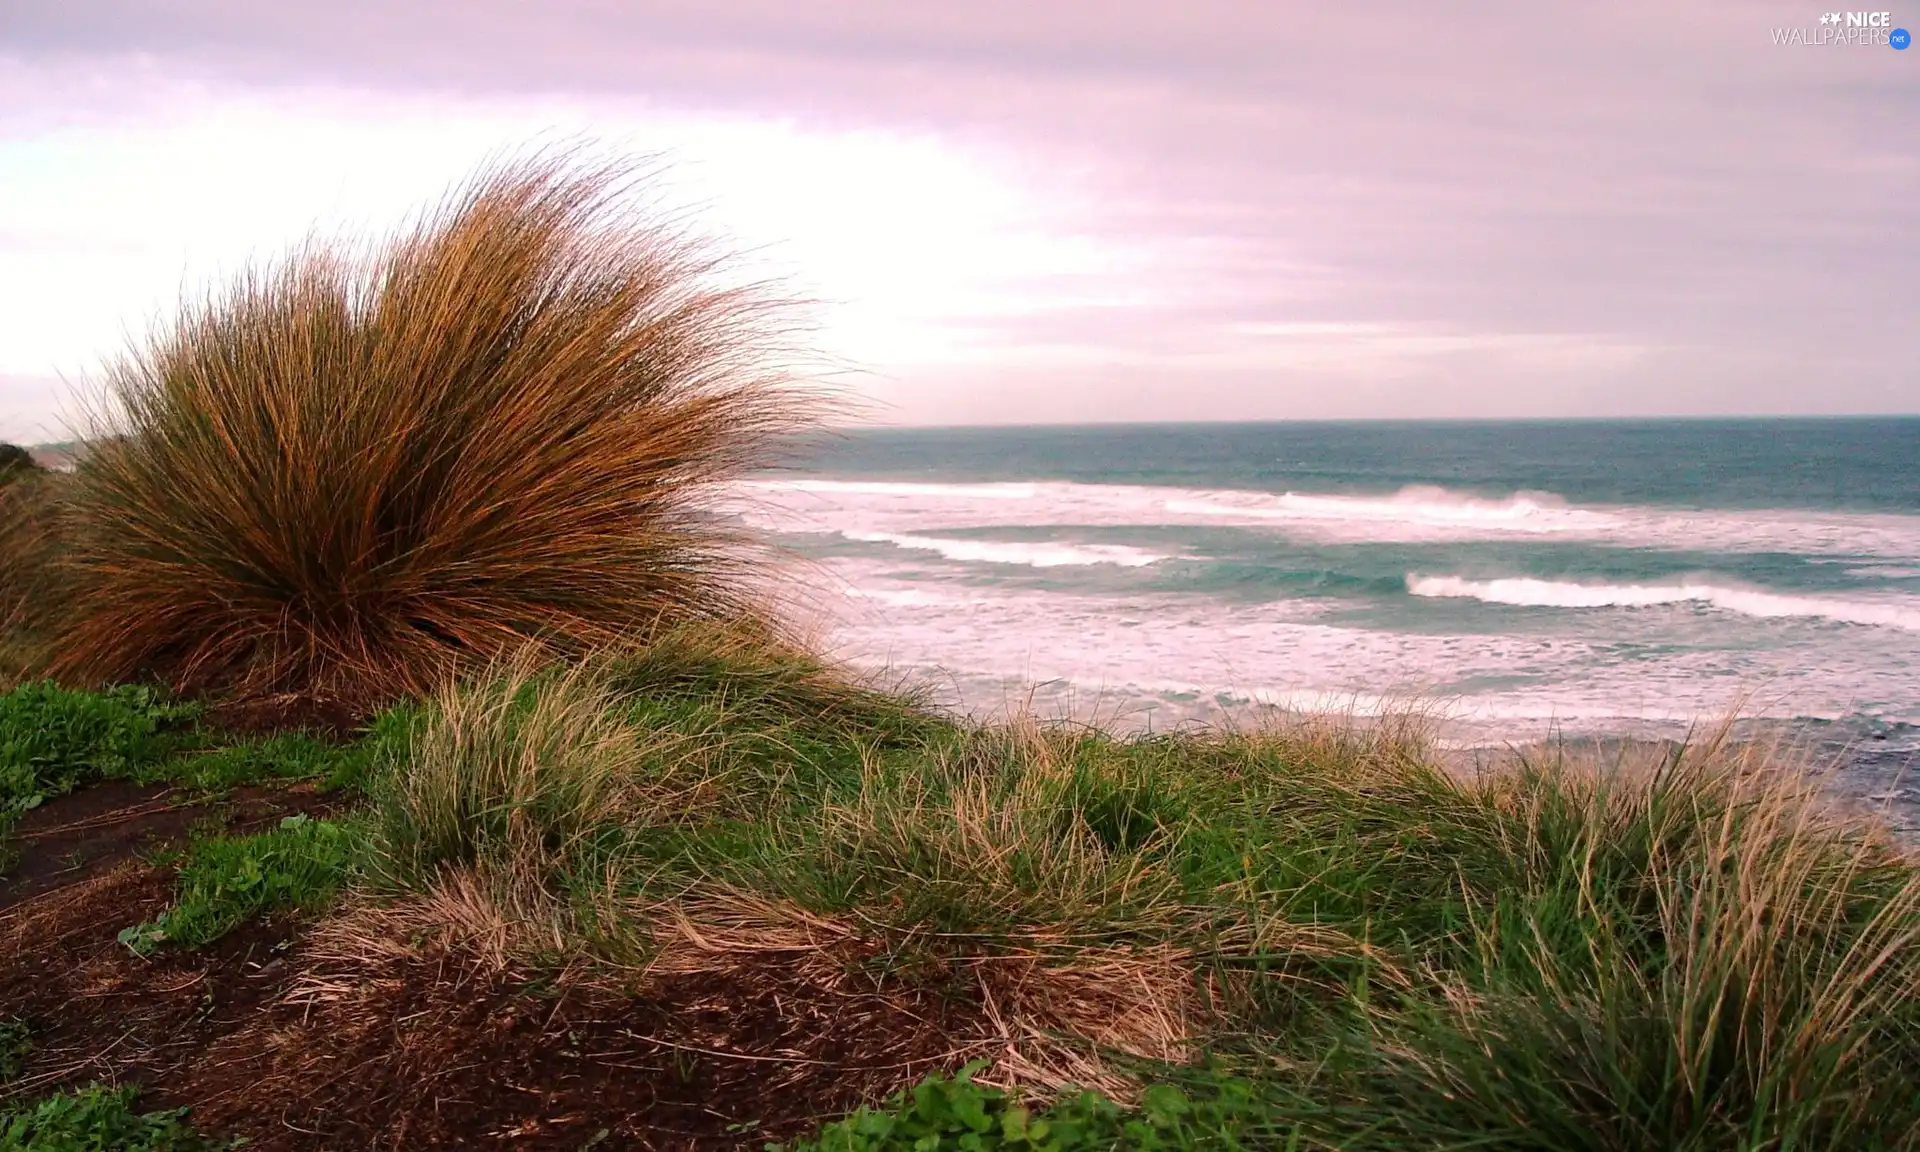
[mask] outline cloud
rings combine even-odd
[[[943,248],[939,212],[904,201],[889,232],[870,203],[875,260],[842,284],[895,379],[936,380],[926,362],[948,356],[967,379],[987,365],[1114,364],[1138,356],[1140,412],[1185,406],[1190,383],[1154,383],[1172,362],[1204,378],[1223,415],[1285,415],[1258,371],[1286,364],[1379,378],[1382,405],[1402,407],[1423,386],[1459,389],[1464,410],[1504,411],[1531,388],[1628,411],[1749,411],[1763,401],[1841,410],[1920,410],[1920,384],[1899,336],[1920,312],[1920,90],[1908,52],[1775,47],[1769,29],[1817,19],[1792,3],[1435,6],[1403,0],[1365,7],[1187,3],[790,4],[774,0],[344,3],[299,6],[205,0],[27,0],[0,31],[0,128],[16,139],[272,99],[503,111],[570,107],[625,121],[691,114],[786,126],[815,140],[870,135],[994,168],[980,189],[1016,188],[1038,214],[1013,206],[989,224],[957,219]],[[946,262],[966,269],[945,279],[939,314],[907,317],[885,299]],[[808,144],[793,151],[794,182],[832,197],[835,184],[803,166],[832,162],[833,148]],[[955,407],[951,380],[907,399],[931,413]],[[1344,338],[1273,335],[1286,324],[1353,325]],[[858,252],[858,216],[819,232]],[[1799,379],[1808,397],[1751,380]],[[1017,237],[994,250],[977,237]]]

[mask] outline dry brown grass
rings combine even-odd
[[[955,1059],[994,1058],[996,1081],[1051,1094],[1075,1085],[1099,1088],[1122,1100],[1138,1090],[1132,1077],[1113,1068],[1112,1054],[1175,1062],[1190,1056],[1203,1017],[1201,978],[1191,953],[1171,945],[1009,948],[980,942],[950,941],[947,948],[930,953],[897,978],[902,988],[941,985],[966,994],[972,1005],[947,1036]],[[778,958],[784,970],[824,994],[849,988],[849,979],[883,947],[867,924],[813,913],[791,903],[740,891],[655,906],[647,911],[656,949],[644,970],[648,976],[733,972],[761,968],[769,958]],[[872,979],[856,978],[851,985],[864,993]]]
[[[787,305],[764,289],[724,284],[725,262],[700,243],[630,212],[631,172],[552,154],[493,168],[400,236],[364,254],[347,245],[314,243],[196,306],[108,374],[109,403],[75,477],[76,570],[89,606],[62,630],[56,672],[96,683],[154,674],[178,690],[295,691],[368,702],[431,690],[453,668],[537,641],[559,655],[626,640],[668,619],[725,617],[749,609],[747,542],[708,510],[715,483],[767,462],[783,438],[808,426],[819,405],[786,368]]]
[[[652,949],[629,965],[586,954],[580,921],[537,888],[476,870],[451,870],[426,894],[398,901],[358,903],[313,929],[302,950],[304,969],[288,995],[293,1004],[351,1001],[366,986],[438,956],[453,956],[490,979],[540,971],[559,985],[598,994],[657,999],[664,989],[703,983],[733,989],[738,1003],[715,1005],[722,1015],[772,997],[794,1017],[834,1021],[834,1027],[798,1030],[780,1056],[801,1064],[833,1064],[860,1019],[886,1020],[890,1031],[870,1031],[858,1039],[865,1061],[897,1075],[888,1087],[909,1083],[930,1067],[986,1057],[995,1063],[988,1081],[1045,1098],[1076,1087],[1094,1087],[1123,1102],[1135,1098],[1141,1085],[1113,1056],[1178,1062],[1193,1056],[1206,1016],[1201,978],[1191,954],[1171,946],[973,951],[958,945],[949,956],[926,958],[907,973],[888,974],[881,944],[860,925],[745,892],[625,909],[623,914],[650,927]],[[925,1007],[929,995],[947,1005],[936,1019]],[[743,1048],[736,1058],[760,1058]],[[768,997],[741,992],[761,987]]]
[[[46,634],[62,601],[62,582],[57,568],[59,557],[59,501],[64,478],[42,472],[28,472],[0,481],[0,692],[32,673],[44,662]]]
[[[833,711],[867,708],[849,689],[727,646],[704,665],[697,651],[632,652],[593,668],[501,676],[442,698],[440,726],[414,752],[431,785],[398,810],[400,827],[444,825],[480,851],[433,851],[389,903],[341,923],[329,996],[352,997],[358,975],[423,963],[422,948],[470,958],[489,973],[531,972],[638,1004],[684,995],[696,1014],[683,1026],[646,1033],[648,1045],[761,1067],[782,1084],[804,1069],[854,1068],[876,1092],[984,1056],[992,1082],[1049,1097],[1074,1084],[1132,1100],[1140,1068],[1187,1066],[1201,1051],[1247,1062],[1329,1147],[1443,1146],[1476,1133],[1551,1133],[1552,1146],[1616,1149],[1885,1146],[1912,1114],[1920,977],[1920,870],[1911,851],[1828,804],[1786,751],[1711,736],[1688,748],[1630,746],[1626,758],[1534,749],[1476,776],[1441,765],[1410,729],[1315,722],[1126,742],[1018,717],[997,726],[923,724],[890,743]]]

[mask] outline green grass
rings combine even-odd
[[[195,800],[218,800],[236,787],[313,780],[324,790],[356,795],[365,791],[381,764],[392,759],[396,747],[404,748],[410,713],[404,707],[380,715],[361,738],[344,744],[297,732],[240,739],[202,725],[199,703],[171,701],[149,686],[124,685],[101,691],[75,690],[36,680],[0,693],[0,876],[12,865],[12,850],[3,840],[20,816],[51,798],[104,779],[175,786]]]
[[[134,774],[141,782],[165,782],[201,795],[219,795],[244,785],[313,780],[325,791],[364,792],[391,742],[405,738],[394,731],[395,720],[404,725],[404,714],[383,714],[365,737],[345,744],[299,732],[276,734],[184,752]]]
[[[96,1085],[43,1098],[27,1105],[0,1104],[0,1152],[205,1152],[233,1145],[207,1141],[186,1125],[186,1109],[146,1112],[136,1112],[137,1091],[131,1087],[111,1088]]]
[[[819,1132],[819,1149],[1090,1147],[1492,1148],[1554,1152],[1920,1149],[1920,870],[1912,853],[1873,828],[1829,814],[1811,781],[1766,751],[1709,741],[1636,761],[1598,762],[1561,748],[1472,779],[1447,772],[1412,730],[1324,723],[1131,739],[1026,720],[986,726],[936,717],[911,698],[851,683],[804,652],[741,630],[701,627],[664,633],[646,648],[555,667],[530,654],[381,717],[367,737],[342,749],[296,736],[160,754],[171,729],[142,727],[151,697],[87,697],[38,761],[88,773],[156,772],[209,789],[260,777],[334,775],[367,795],[365,807],[337,820],[293,820],[258,836],[195,840],[181,860],[176,905],[123,935],[129,947],[202,946],[258,916],[319,914],[345,891],[398,910],[409,948],[437,935],[543,971],[753,973],[753,963],[783,963],[819,997],[933,985],[974,1005],[972,1023],[949,1039],[957,1056],[990,1055],[992,1084],[943,1077]],[[81,722],[110,698],[120,720]]]
[[[1129,739],[1025,718],[985,725],[934,716],[910,695],[853,684],[761,623],[752,538],[714,511],[715,482],[766,465],[820,410],[786,372],[784,307],[683,234],[621,211],[626,173],[551,154],[492,169],[398,237],[365,249],[316,243],[200,302],[106,373],[107,408],[72,476],[15,475],[0,490],[0,829],[49,797],[104,779],[171,783],[200,795],[258,783],[310,778],[366,799],[358,812],[188,845],[171,909],[122,935],[133,950],[208,944],[257,916],[318,914],[348,890],[371,930],[623,987],[661,973],[764,980],[814,1006],[926,990],[955,1008],[938,1050],[995,1061],[822,1129],[819,1149],[1164,1147],[1729,1152],[1920,1148],[1920,858],[1876,828],[1830,814],[1790,759],[1712,739],[1640,762],[1597,762],[1559,748],[1472,780],[1451,774],[1412,729],[1331,722]],[[5,1148],[191,1147],[177,1114],[135,1115],[128,1094],[92,1088],[4,1115]],[[72,686],[149,678],[171,691],[391,709],[346,746],[295,735],[238,741],[146,686],[80,693],[31,679],[45,672]]]
[[[1003,1073],[1046,1089],[1086,1083],[1126,1096],[1144,1078],[1175,1081],[1203,1050],[1260,1090],[1265,1142],[1339,1148],[1711,1149],[1915,1147],[1920,1125],[1920,876],[1912,856],[1874,832],[1827,815],[1795,773],[1757,752],[1705,743],[1646,764],[1593,764],[1563,751],[1479,780],[1449,775],[1411,733],[1329,725],[1121,740],[1096,731],[1021,722],[990,728],[935,720],[895,697],[825,687],[804,659],[764,649],[701,662],[666,650],[639,663],[520,670],[443,695],[418,717],[404,771],[378,790],[371,852],[384,890],[432,900],[458,886],[464,925],[490,901],[499,933],[526,963],[724,965],[740,955],[789,953],[797,939],[857,941],[894,981],[970,975],[1022,1054]]]
[[[170,701],[151,686],[124,685],[101,691],[74,690],[37,680],[0,693],[0,811],[14,815],[84,784],[101,780],[125,780],[143,784],[166,783],[203,795],[218,795],[241,785],[312,779],[331,789],[363,791],[389,745],[404,740],[407,713],[401,709],[377,718],[364,738],[344,743],[294,731],[255,738],[237,738],[199,724],[202,708],[198,703]]]
[[[175,903],[152,921],[124,929],[119,939],[137,954],[146,955],[166,942],[190,948],[207,945],[249,920],[276,913],[320,911],[351,877],[364,835],[352,821],[330,821],[290,815],[276,828],[250,836],[205,838],[191,843],[179,868]]]
[[[0,835],[23,812],[39,805],[49,796],[62,794],[92,780],[132,777],[167,760],[185,742],[185,732],[200,709],[193,705],[168,703],[150,688],[123,685],[100,693],[71,691],[45,681],[25,684],[0,694]]]
[[[104,779],[171,784],[196,798],[217,799],[236,787],[313,780],[324,789],[358,793],[404,743],[408,714],[400,709],[378,718],[364,738],[345,745],[296,732],[236,740],[198,726],[199,705],[171,702],[149,687],[123,686],[99,692],[71,690],[36,681],[0,694],[0,837],[26,811],[53,797]],[[142,955],[167,942],[191,947],[209,944],[251,918],[279,912],[316,912],[324,908],[349,875],[365,835],[354,825],[294,816],[268,832],[242,837],[200,836],[178,858],[177,902],[153,921],[127,928],[121,939]]]
[[[15,1079],[23,1072],[33,1048],[31,1030],[26,1021],[12,1017],[0,1017],[0,1087]]]

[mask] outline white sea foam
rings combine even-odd
[[[1676,730],[1739,705],[1749,716],[1866,717],[1920,724],[1920,664],[1913,659],[1920,596],[1895,594],[1893,582],[1920,565],[1920,516],[1797,509],[1690,509],[1570,504],[1548,493],[1469,494],[1428,487],[1371,495],[1240,491],[1057,482],[927,483],[798,478],[742,484],[733,511],[772,532],[862,542],[811,560],[847,591],[828,603],[830,645],[851,660],[933,672],[970,702],[996,708],[1041,684],[1063,702],[1153,708],[1157,723],[1240,703],[1369,712],[1380,699],[1438,699],[1478,737],[1536,739],[1552,724],[1604,732]],[[1795,594],[1743,586],[1724,574],[1657,578],[1634,584],[1410,573],[1406,585],[1415,594],[1594,612],[1539,612],[1506,633],[1436,628],[1438,603],[1340,595],[1261,602],[1190,592],[1149,593],[1145,581],[1089,580],[1078,590],[1069,574],[1133,569],[1210,547],[1187,527],[1239,528],[1319,544],[1502,542],[1501,557],[1522,543],[1799,555],[1887,585],[1883,590]],[[1016,587],[975,564],[1053,569],[1052,588]],[[1755,618],[1800,619],[1806,624],[1761,626]]]
[[[847,585],[840,590],[849,598],[868,601],[894,608],[917,608],[942,606],[953,603],[953,597],[922,588],[910,587],[891,587],[865,588]]]
[[[958,499],[1031,499],[1039,488],[1032,483],[931,484],[926,483],[819,480],[751,480],[742,482],[742,487],[774,493],[787,492]]]
[[[1519,492],[1500,500],[1472,498],[1430,486],[1406,487],[1388,498],[1308,494],[1218,493],[1199,499],[1172,499],[1162,502],[1168,512],[1185,516],[1368,523],[1507,532],[1545,533],[1604,529],[1615,522],[1612,514],[1569,507],[1562,499],[1549,493]]]
[[[1864,628],[1843,638],[1811,630],[1762,647],[1690,643],[1696,633],[1666,617],[1635,615],[1583,633],[1454,633],[1386,630],[1320,617],[1297,601],[1243,604],[1152,594],[1112,596],[1024,588],[943,585],[943,597],[912,594],[934,569],[903,581],[874,558],[842,557],[826,563],[839,581],[862,592],[849,600],[831,640],[837,653],[859,663],[929,671],[971,705],[998,708],[1037,684],[1106,709],[1148,707],[1163,719],[1201,716],[1232,703],[1370,713],[1386,702],[1437,702],[1447,717],[1491,738],[1538,739],[1551,724],[1577,725],[1591,731],[1628,731],[1647,724],[1683,731],[1694,720],[1711,720],[1738,706],[1749,716],[1838,717],[1859,714],[1920,723],[1920,668],[1911,663],[1912,636],[1894,629]],[[1616,650],[1621,641],[1659,650],[1656,656],[1622,661]]]
[[[840,535],[853,541],[890,544],[898,548],[933,552],[955,561],[1029,566],[1040,568],[1071,566],[1114,565],[1125,567],[1143,567],[1170,558],[1165,555],[1127,546],[1046,542],[1015,542],[921,536],[905,534],[843,530]]]
[[[1634,608],[1685,603],[1698,603],[1747,616],[1763,618],[1808,617],[1860,625],[1920,631],[1920,603],[1861,601],[1784,594],[1704,583],[1658,584],[1587,584],[1524,578],[1473,580],[1452,576],[1425,576],[1410,572],[1406,579],[1408,591],[1417,597],[1466,598],[1506,605],[1586,609],[1608,607]]]
[[[833,532],[845,530],[912,535],[938,535],[941,529],[996,526],[1219,526],[1257,528],[1329,543],[1452,541],[1540,536],[1639,547],[1791,552],[1810,556],[1875,557],[1909,566],[1920,553],[1920,516],[1795,510],[1697,510],[1635,506],[1572,506],[1555,494],[1523,491],[1492,499],[1424,485],[1381,496],[1198,489],[1042,481],[1006,483],[925,483],[808,479],[744,481],[727,508],[755,526],[778,532]]]

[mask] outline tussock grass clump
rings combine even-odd
[[[316,242],[194,307],[106,377],[110,405],[74,480],[74,568],[87,608],[64,621],[54,662],[58,675],[96,683],[150,674],[179,690],[302,692],[364,702],[431,690],[452,667],[540,642],[559,655],[625,640],[666,620],[729,617],[749,607],[742,539],[707,507],[712,483],[765,463],[782,438],[807,426],[815,407],[781,364],[784,306],[763,289],[724,284],[725,263],[699,242],[628,212],[629,173],[559,155],[506,164],[488,171],[409,230],[369,252]]]
[[[0,469],[0,692],[24,680],[45,661],[47,635],[65,592],[57,567],[60,551],[59,499],[66,479],[34,468]]]
[[[379,844],[394,881],[418,883],[445,869],[482,863],[516,865],[542,874],[565,864],[585,838],[608,828],[634,828],[664,817],[697,798],[707,782],[701,778],[678,778],[679,761],[672,752],[620,720],[620,697],[608,683],[604,667],[590,663],[562,669],[542,668],[523,654],[471,688],[444,688],[416,721],[405,765],[376,786],[382,815]]]
[[[633,903],[654,899],[654,889],[636,890],[622,879],[647,855],[667,857],[662,877],[685,877],[686,851],[711,851],[736,827],[747,835],[770,810],[816,794],[823,782],[857,774],[865,756],[937,725],[913,700],[861,686],[763,629],[735,621],[683,625],[661,631],[642,647],[625,646],[566,666],[545,663],[538,648],[525,648],[467,680],[451,680],[407,718],[407,738],[374,781],[373,869],[385,890],[424,893],[452,933],[504,958],[528,952],[591,951],[604,959],[652,953],[651,930],[627,914]]]
[[[1553,759],[1483,783],[1475,794],[1510,816],[1505,835],[1517,867],[1501,884],[1477,884],[1463,947],[1420,1000],[1370,1011],[1376,1037],[1366,1059],[1340,1071],[1373,1127],[1353,1147],[1429,1146],[1473,1132],[1497,1147],[1610,1149],[1914,1148],[1920,1137],[1920,861],[1871,827],[1837,817],[1788,762],[1759,748],[1730,748],[1713,739],[1641,772],[1621,772]]]

